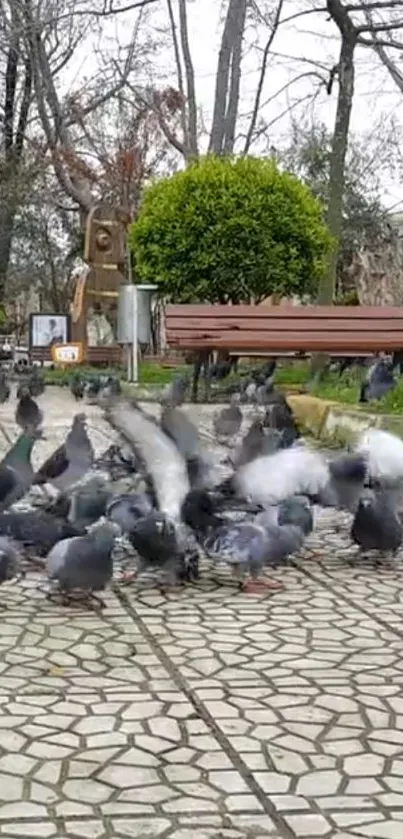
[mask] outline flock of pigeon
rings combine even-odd
[[[119,387],[107,378],[89,389],[75,376],[70,385],[75,398],[99,398],[108,421],[118,434],[122,443],[111,446],[96,460],[83,413],[77,413],[65,441],[35,472],[30,459],[35,442],[43,435],[44,416],[36,401],[45,388],[40,372],[34,369],[18,387],[15,419],[21,433],[0,464],[0,584],[38,566],[47,576],[46,597],[57,598],[65,605],[84,600],[94,609],[104,605],[98,594],[111,582],[118,549],[127,551],[132,569],[120,578],[127,583],[150,570],[162,575],[164,588],[198,581],[200,558],[226,563],[245,592],[282,587],[282,583],[267,576],[268,569],[286,564],[299,551],[314,527],[315,505],[346,510],[351,514],[350,538],[362,552],[395,553],[403,540],[403,530],[398,503],[403,482],[403,441],[389,432],[373,429],[364,432],[353,448],[329,459],[324,452],[312,449],[302,440],[286,398],[273,386],[274,368],[267,365],[251,373],[229,405],[216,415],[213,422],[214,437],[227,448],[224,464],[217,464],[181,405],[187,388],[179,375],[162,394],[159,420],[120,394]],[[4,373],[0,371],[0,402],[10,399],[11,388]],[[255,416],[245,417],[240,406],[253,403]]]

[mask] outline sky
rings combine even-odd
[[[262,111],[271,124],[270,144],[280,148],[286,146],[290,135],[290,107],[296,118],[314,119],[323,122],[331,129],[334,123],[337,88],[335,83],[331,97],[323,89],[312,104],[311,95],[315,82],[308,75],[314,68],[311,59],[328,67],[337,63],[339,46],[338,32],[334,24],[322,14],[312,14],[284,24],[276,35],[272,49],[273,57],[267,71],[262,100],[267,103]],[[388,127],[392,119],[403,132],[403,96],[371,50],[360,48],[356,55],[356,88],[351,126],[353,135],[375,144],[375,128],[381,124]],[[215,75],[222,24],[220,18],[221,0],[188,0],[188,11],[190,42],[195,72],[198,103],[203,114],[203,121],[208,129],[211,119],[214,100]],[[258,52],[250,47],[251,38],[257,36],[261,45],[267,37],[267,31],[260,27],[255,33],[249,32],[243,55],[240,113],[247,114],[250,110],[258,78]],[[94,33],[82,46],[72,68],[66,73],[65,84],[73,88],[86,76],[93,74],[97,59],[91,45],[99,43],[99,35]],[[170,49],[161,47],[147,72],[139,72],[137,80],[139,84],[146,83],[151,79],[157,84],[175,84],[173,54]],[[119,15],[118,21],[111,21],[103,28],[102,47],[112,54],[116,49],[116,39],[124,46],[130,37],[135,19],[133,12]],[[383,173],[382,198],[390,209],[403,210],[403,185],[400,181],[400,166]],[[161,33],[167,20],[165,0],[161,0],[149,9],[142,20],[144,36],[156,30]],[[310,0],[286,0],[282,17],[287,17],[308,6]],[[302,73],[302,78],[295,80]]]

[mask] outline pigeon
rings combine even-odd
[[[121,394],[121,383],[119,379],[112,376],[108,376],[105,382],[103,382],[98,394],[98,398],[101,400],[108,400],[118,396]]]
[[[106,509],[106,516],[112,521],[119,525],[123,533],[129,534],[136,525],[138,520],[150,514],[153,510],[153,505],[149,495],[145,494],[123,494],[112,499]]]
[[[58,489],[63,491],[80,480],[92,466],[94,458],[93,448],[87,433],[85,422],[86,418],[85,414],[76,414],[73,420],[72,427],[64,442],[42,465],[36,474],[34,480],[35,484],[51,483]]]
[[[96,475],[70,491],[70,507],[67,520],[80,530],[85,529],[105,515],[107,506],[111,495],[110,490],[102,477]]]
[[[185,554],[178,540],[178,534],[173,522],[160,512],[154,510],[146,516],[139,519],[127,535],[132,546],[136,551],[139,557],[138,573],[141,574],[144,570],[162,571],[166,579],[166,583],[171,587],[175,586],[187,577],[187,566]]]
[[[353,542],[359,546],[362,552],[373,550],[383,553],[395,553],[401,545],[403,537],[403,528],[393,499],[387,491],[381,490],[376,492],[369,489],[361,496],[351,529],[351,537]]]
[[[239,449],[234,453],[233,462],[236,469],[262,456],[271,454],[278,450],[282,447],[282,443],[281,434],[275,430],[267,432],[264,427],[262,418],[258,417],[252,421],[251,425],[241,442]]]
[[[380,358],[368,370],[366,378],[361,387],[359,402],[366,403],[371,400],[381,399],[389,392],[395,388],[396,384],[396,380],[394,376],[394,366],[392,358]]]
[[[139,472],[139,463],[134,452],[127,446],[113,444],[106,449],[94,463],[95,468],[108,472],[113,481],[129,475],[134,475]]]
[[[0,536],[0,584],[4,583],[21,576],[21,558],[16,545],[6,536]]]
[[[170,384],[165,387],[161,395],[161,404],[173,407],[182,405],[184,401],[189,382],[187,376],[182,374],[176,374]]]
[[[227,523],[207,538],[204,547],[209,556],[223,560],[234,568],[238,576],[249,572],[251,579],[246,582],[242,581],[242,587],[245,591],[252,592],[267,589],[281,589],[284,585],[279,581],[262,577],[262,569],[267,565],[275,567],[283,563],[288,556],[296,551],[302,546],[304,539],[304,534],[298,526],[288,524],[283,526],[273,525],[266,526],[253,522]]]
[[[32,429],[30,432],[24,433],[19,436],[16,442],[3,459],[0,464],[0,504],[3,509],[21,498],[29,488],[33,481],[34,473],[31,461],[31,455],[35,441],[42,436],[42,432],[38,429]]]
[[[77,589],[100,607],[104,607],[104,603],[94,595],[94,592],[103,591],[113,577],[113,550],[117,533],[117,527],[111,521],[97,526],[87,535],[65,539],[55,544],[48,554],[46,561],[49,580],[57,585],[58,590],[63,594],[63,602],[67,605],[71,602],[72,594]]]
[[[324,506],[332,506],[355,513],[359,502],[359,499],[364,489],[367,476],[367,463],[366,459],[363,455],[355,453],[347,453],[339,456],[328,463],[329,475],[329,479],[326,485],[320,488],[316,499],[318,503]]]
[[[9,399],[11,391],[5,372],[2,370],[0,373],[0,403],[3,404]]]
[[[27,381],[27,387],[32,398],[34,398],[39,396],[43,394],[45,390],[45,383],[43,377],[39,372],[37,367],[34,365],[32,372],[29,377]]]
[[[329,471],[325,458],[318,452],[296,448],[281,450],[269,456],[260,457],[240,468],[234,476],[234,482],[239,495],[244,498],[249,498],[255,503],[259,503],[264,507],[277,504],[292,495],[301,494],[315,497],[324,486],[329,482]]]
[[[364,457],[367,465],[368,484],[378,485],[384,488],[399,489],[403,486],[403,440],[390,432],[375,428],[370,428],[363,432],[355,446],[355,453]]]
[[[300,438],[300,433],[296,424],[293,413],[284,395],[278,392],[273,392],[267,397],[265,415],[263,421],[263,427],[275,429],[282,433],[282,443],[285,448],[291,446],[294,442]]]
[[[175,444],[179,452],[185,460],[190,485],[194,487],[207,487],[215,484],[215,470],[202,448],[197,430],[185,413],[177,408],[167,406],[162,409],[160,422],[160,426],[163,431]]]
[[[268,377],[265,381],[263,385],[259,385],[256,390],[255,397],[257,404],[263,406],[270,403],[271,398],[274,388],[273,381],[272,377]]]
[[[147,472],[151,478],[157,500],[159,510],[176,523],[180,524],[180,512],[182,503],[190,488],[187,472],[186,463],[175,444],[162,430],[153,418],[148,416],[137,406],[132,406],[127,403],[122,402],[112,406],[107,413],[113,425],[133,447],[140,455],[145,464]]]
[[[23,511],[11,510],[6,512],[0,512],[0,534],[9,537],[22,546],[29,556],[42,557],[46,556],[53,546],[62,539],[80,535],[79,531],[75,528],[63,517],[44,510],[37,510]]]
[[[84,395],[85,389],[85,384],[83,378],[79,374],[75,374],[72,379],[70,386],[70,390],[76,401],[78,401],[82,399]]]
[[[25,431],[39,427],[43,421],[43,415],[37,404],[30,394],[28,387],[24,387],[21,392],[20,398],[16,409],[15,420],[18,425]]]
[[[235,393],[231,400],[230,406],[223,409],[218,416],[214,419],[213,424],[214,430],[217,437],[233,438],[239,433],[243,419],[243,415],[238,403],[239,403],[239,395]]]

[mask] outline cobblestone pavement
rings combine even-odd
[[[0,655],[0,839],[51,837],[74,839],[285,839],[318,837],[400,839],[403,835],[403,577],[399,558],[381,571],[370,564],[353,565],[346,519],[329,511],[318,516],[316,531],[294,565],[278,572],[287,589],[267,596],[241,594],[221,573],[207,568],[199,585],[165,597],[155,590],[126,587],[107,594],[107,610],[100,616],[81,609],[66,610],[44,601],[34,575],[21,584],[1,588]],[[50,390],[40,400],[47,417],[47,442],[38,453],[38,461],[62,439],[75,408],[68,395]],[[112,436],[95,409],[88,408],[91,433],[96,449],[104,449]],[[0,406],[0,420],[6,422],[13,412],[12,406]]]

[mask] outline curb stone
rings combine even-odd
[[[374,414],[334,402],[307,395],[288,394],[287,399],[293,411],[297,421],[302,427],[318,439],[327,442],[336,441],[342,445],[351,443],[364,431],[369,428],[380,428],[395,434],[403,439],[403,416]]]

